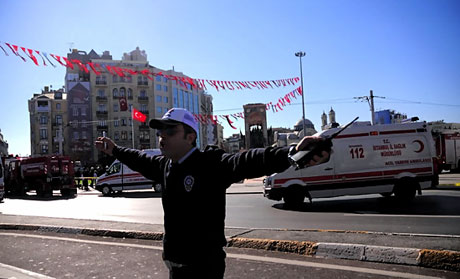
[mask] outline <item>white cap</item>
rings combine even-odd
[[[174,126],[182,123],[189,126],[194,129],[198,135],[198,124],[193,115],[188,110],[181,108],[171,108],[168,112],[167,111],[161,119],[151,119],[149,122],[149,126],[154,129],[158,129],[160,130],[165,128],[168,126]]]

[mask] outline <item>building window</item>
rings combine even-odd
[[[117,131],[115,131],[114,135],[114,139],[117,140],[119,140],[120,136],[119,138],[119,132]]]
[[[122,131],[121,134],[121,139],[123,140],[127,140],[128,136],[128,135],[127,131]]]
[[[121,121],[121,125],[123,126],[127,126],[127,119],[126,118],[122,118]]]
[[[97,95],[99,97],[105,97],[105,90],[101,89],[99,89]]]
[[[183,108],[184,106],[184,95],[183,97],[184,92],[185,91],[181,90],[179,92],[179,100],[178,107]]]
[[[112,75],[112,81],[113,83],[117,83],[118,81],[118,76],[116,75]]]
[[[114,88],[113,91],[113,97],[119,97],[118,93],[118,89],[116,88]]]
[[[114,127],[119,127],[119,121],[120,120],[116,119],[114,121]]]
[[[41,116],[40,117],[40,124],[45,125],[43,124],[47,124],[47,116],[43,115]]]
[[[161,114],[162,112],[162,107],[160,106],[155,107],[157,108],[157,113]]]
[[[161,84],[157,84],[156,86],[156,90],[161,91],[162,87]]]
[[[73,134],[73,138],[74,140],[78,140],[79,139],[79,135],[78,131],[74,131]]]
[[[168,86],[165,86],[163,87],[165,92],[168,92]]]
[[[127,83],[132,83],[132,77],[133,76],[129,75],[126,77]]]
[[[173,105],[174,107],[178,107],[178,90],[179,89],[175,88],[173,90]]]
[[[184,92],[185,98],[185,102],[183,108],[187,108],[185,109],[189,110],[189,94],[188,92]]]
[[[127,93],[128,99],[132,99],[133,97],[133,90],[130,88],[129,87]]]
[[[148,85],[148,81],[147,77],[144,76],[143,79],[143,85]]]
[[[165,83],[168,82],[168,78],[166,77],[164,77],[164,81]]]
[[[98,111],[103,112],[107,111],[106,110],[106,105],[104,104],[99,104],[98,107]]]
[[[159,82],[161,82],[161,76],[159,75],[156,76],[156,81]]]
[[[192,112],[193,112],[193,95],[191,91],[189,94],[189,111]]]
[[[143,98],[147,97],[146,92],[145,90],[141,90],[140,93],[139,97],[140,96],[142,98]]]
[[[199,113],[199,108],[198,95],[193,96],[195,97],[194,100],[194,113],[197,114]]]
[[[118,110],[119,104],[113,104],[113,110],[114,112],[118,112]]]
[[[148,140],[150,139],[150,135],[149,131],[140,131],[139,138],[142,140]]]
[[[133,122],[132,118],[129,118],[128,120],[128,124],[131,128],[133,126]]]
[[[47,139],[47,129],[40,129],[40,139]]]
[[[61,110],[61,103],[56,103],[56,110]]]
[[[156,98],[156,102],[161,103],[162,99],[162,96],[157,95]]]
[[[81,114],[82,116],[86,116],[86,108],[84,107],[82,108],[81,109]]]
[[[168,103],[169,99],[168,101],[168,97],[165,96],[164,99],[164,103]]]
[[[120,78],[120,82],[124,83],[125,81],[125,77],[121,76]]]
[[[140,104],[140,111],[144,113],[148,111],[147,104]]]
[[[62,115],[56,115],[55,117],[55,121],[57,125],[61,125],[62,123]]]
[[[86,131],[82,131],[82,139],[87,139],[87,132]]]
[[[72,110],[72,114],[74,117],[78,116],[78,109],[75,107],[73,107]]]
[[[41,153],[48,153],[48,145],[41,145]]]
[[[121,89],[120,87],[120,97],[125,97],[125,94],[126,90],[123,86]]]

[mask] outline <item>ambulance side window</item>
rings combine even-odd
[[[117,163],[113,165],[112,165],[109,169],[107,173],[107,174],[111,174],[118,173],[120,170],[121,163]]]

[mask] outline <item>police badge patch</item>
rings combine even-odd
[[[189,175],[185,177],[184,182],[185,189],[188,193],[189,192],[191,191],[194,184],[194,180],[193,176]]]

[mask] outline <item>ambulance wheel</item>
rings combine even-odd
[[[110,195],[112,192],[112,190],[110,186],[106,185],[105,184],[102,188],[102,194],[105,196]]]
[[[287,207],[298,207],[303,204],[305,197],[305,193],[304,191],[300,185],[292,185],[287,188],[283,197],[284,202]]]
[[[160,191],[161,193],[161,188],[162,188],[160,183],[154,183],[153,185],[154,191],[159,193]]]
[[[396,198],[401,201],[410,201],[415,198],[417,188],[417,184],[415,181],[407,179],[403,179],[402,181],[398,182],[395,186],[394,193]]]

